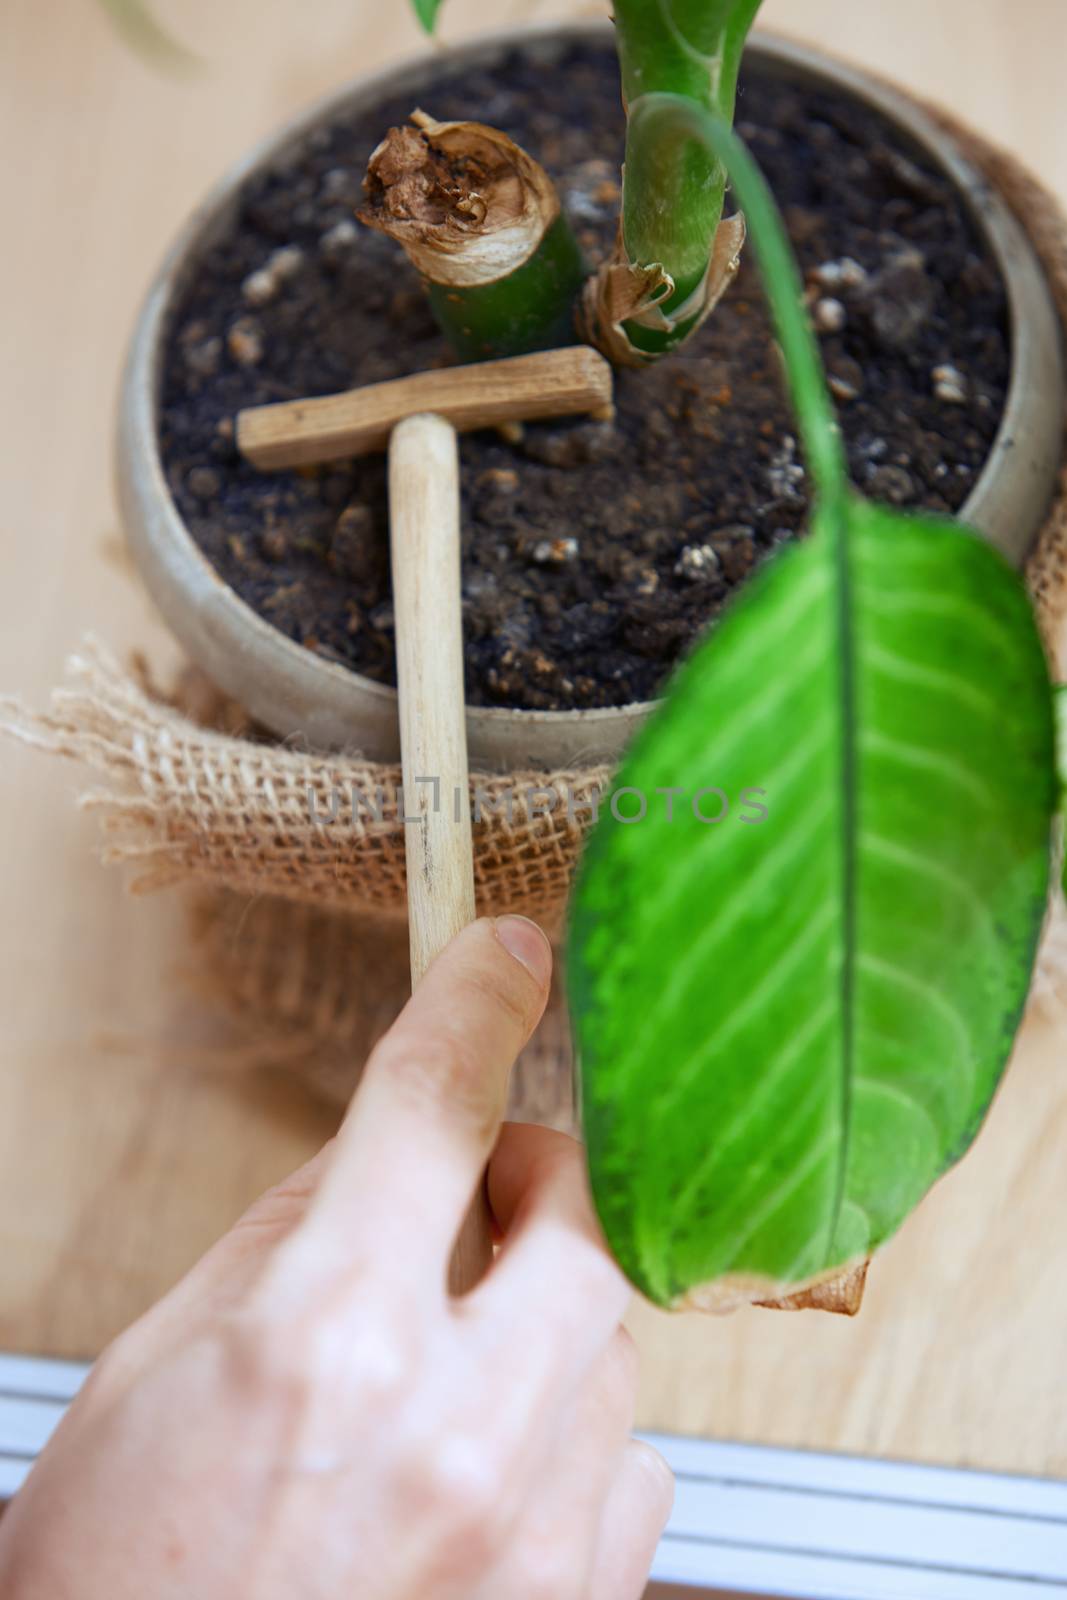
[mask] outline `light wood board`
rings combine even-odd
[[[123,342],[150,272],[184,214],[225,166],[278,120],[342,80],[421,46],[400,0],[385,8],[364,1],[158,0],[158,11],[208,63],[194,79],[163,79],[127,54],[92,0],[5,0],[0,16],[2,383],[4,585],[0,589],[0,687],[41,703],[82,632],[92,628],[118,650],[141,644],[163,666],[174,651],[118,561],[109,463],[111,410]],[[188,951],[183,909],[173,897],[133,901],[94,858],[94,825],[74,808],[77,774],[5,743],[0,759],[0,1347],[88,1356],[165,1288],[261,1188],[297,1163],[328,1134],[331,1119],[290,1085],[255,1083],[211,1070],[196,1007],[176,980]],[[988,1128],[967,1163],[944,1183],[876,1266],[863,1315],[853,1323],[754,1312],[723,1323],[635,1316],[645,1361],[644,1423],[657,1428],[1067,1475],[1067,1403],[1060,1378],[1067,1323],[1067,1069],[1064,1025],[1031,1026]],[[1062,193],[1067,193],[1067,133],[1060,108],[1067,18],[1056,0],[767,0],[765,20],[866,62],[946,103],[1027,158]],[[598,6],[448,0],[444,32],[452,39],[525,17],[571,16]]]

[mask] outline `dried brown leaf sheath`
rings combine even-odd
[[[749,1305],[786,1311],[817,1310],[848,1316],[855,1316],[861,1307],[870,1260],[859,1260],[822,1274],[798,1286],[786,1287],[755,1276],[732,1275],[689,1291],[674,1304],[673,1310],[728,1314]]]
[[[583,336],[616,365],[643,366],[659,358],[633,345],[624,325],[633,324],[664,333],[690,322],[689,332],[695,332],[718,303],[738,271],[746,230],[743,216],[739,214],[719,222],[705,278],[686,302],[667,315],[661,305],[674,291],[674,281],[660,264],[640,265],[629,260],[620,229],[613,254],[585,284],[579,318]]]
[[[545,171],[504,133],[474,122],[439,122],[416,110],[410,126],[392,128],[371,156],[364,184],[367,197],[358,219],[398,241],[418,270],[432,282],[459,289],[488,285],[508,276],[532,257],[561,210],[556,190]]]

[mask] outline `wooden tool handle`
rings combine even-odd
[[[475,915],[473,864],[466,739],[460,573],[460,514],[458,454],[455,429],[439,415],[419,414],[401,421],[392,433],[389,450],[391,552],[404,801],[412,986],[416,985],[435,956]],[[493,1258],[488,1206],[481,1186],[457,1240],[449,1277],[452,1292],[461,1293],[479,1280]]]

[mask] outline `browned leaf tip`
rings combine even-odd
[[[813,1284],[783,1298],[754,1302],[761,1307],[788,1311],[817,1310],[851,1317],[856,1315],[861,1308],[870,1261],[866,1260],[846,1269],[836,1276]]]

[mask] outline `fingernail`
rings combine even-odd
[[[552,953],[548,939],[538,925],[528,918],[516,915],[509,915],[495,919],[497,937],[510,954],[518,960],[541,986],[546,986],[550,978],[552,966]]]

